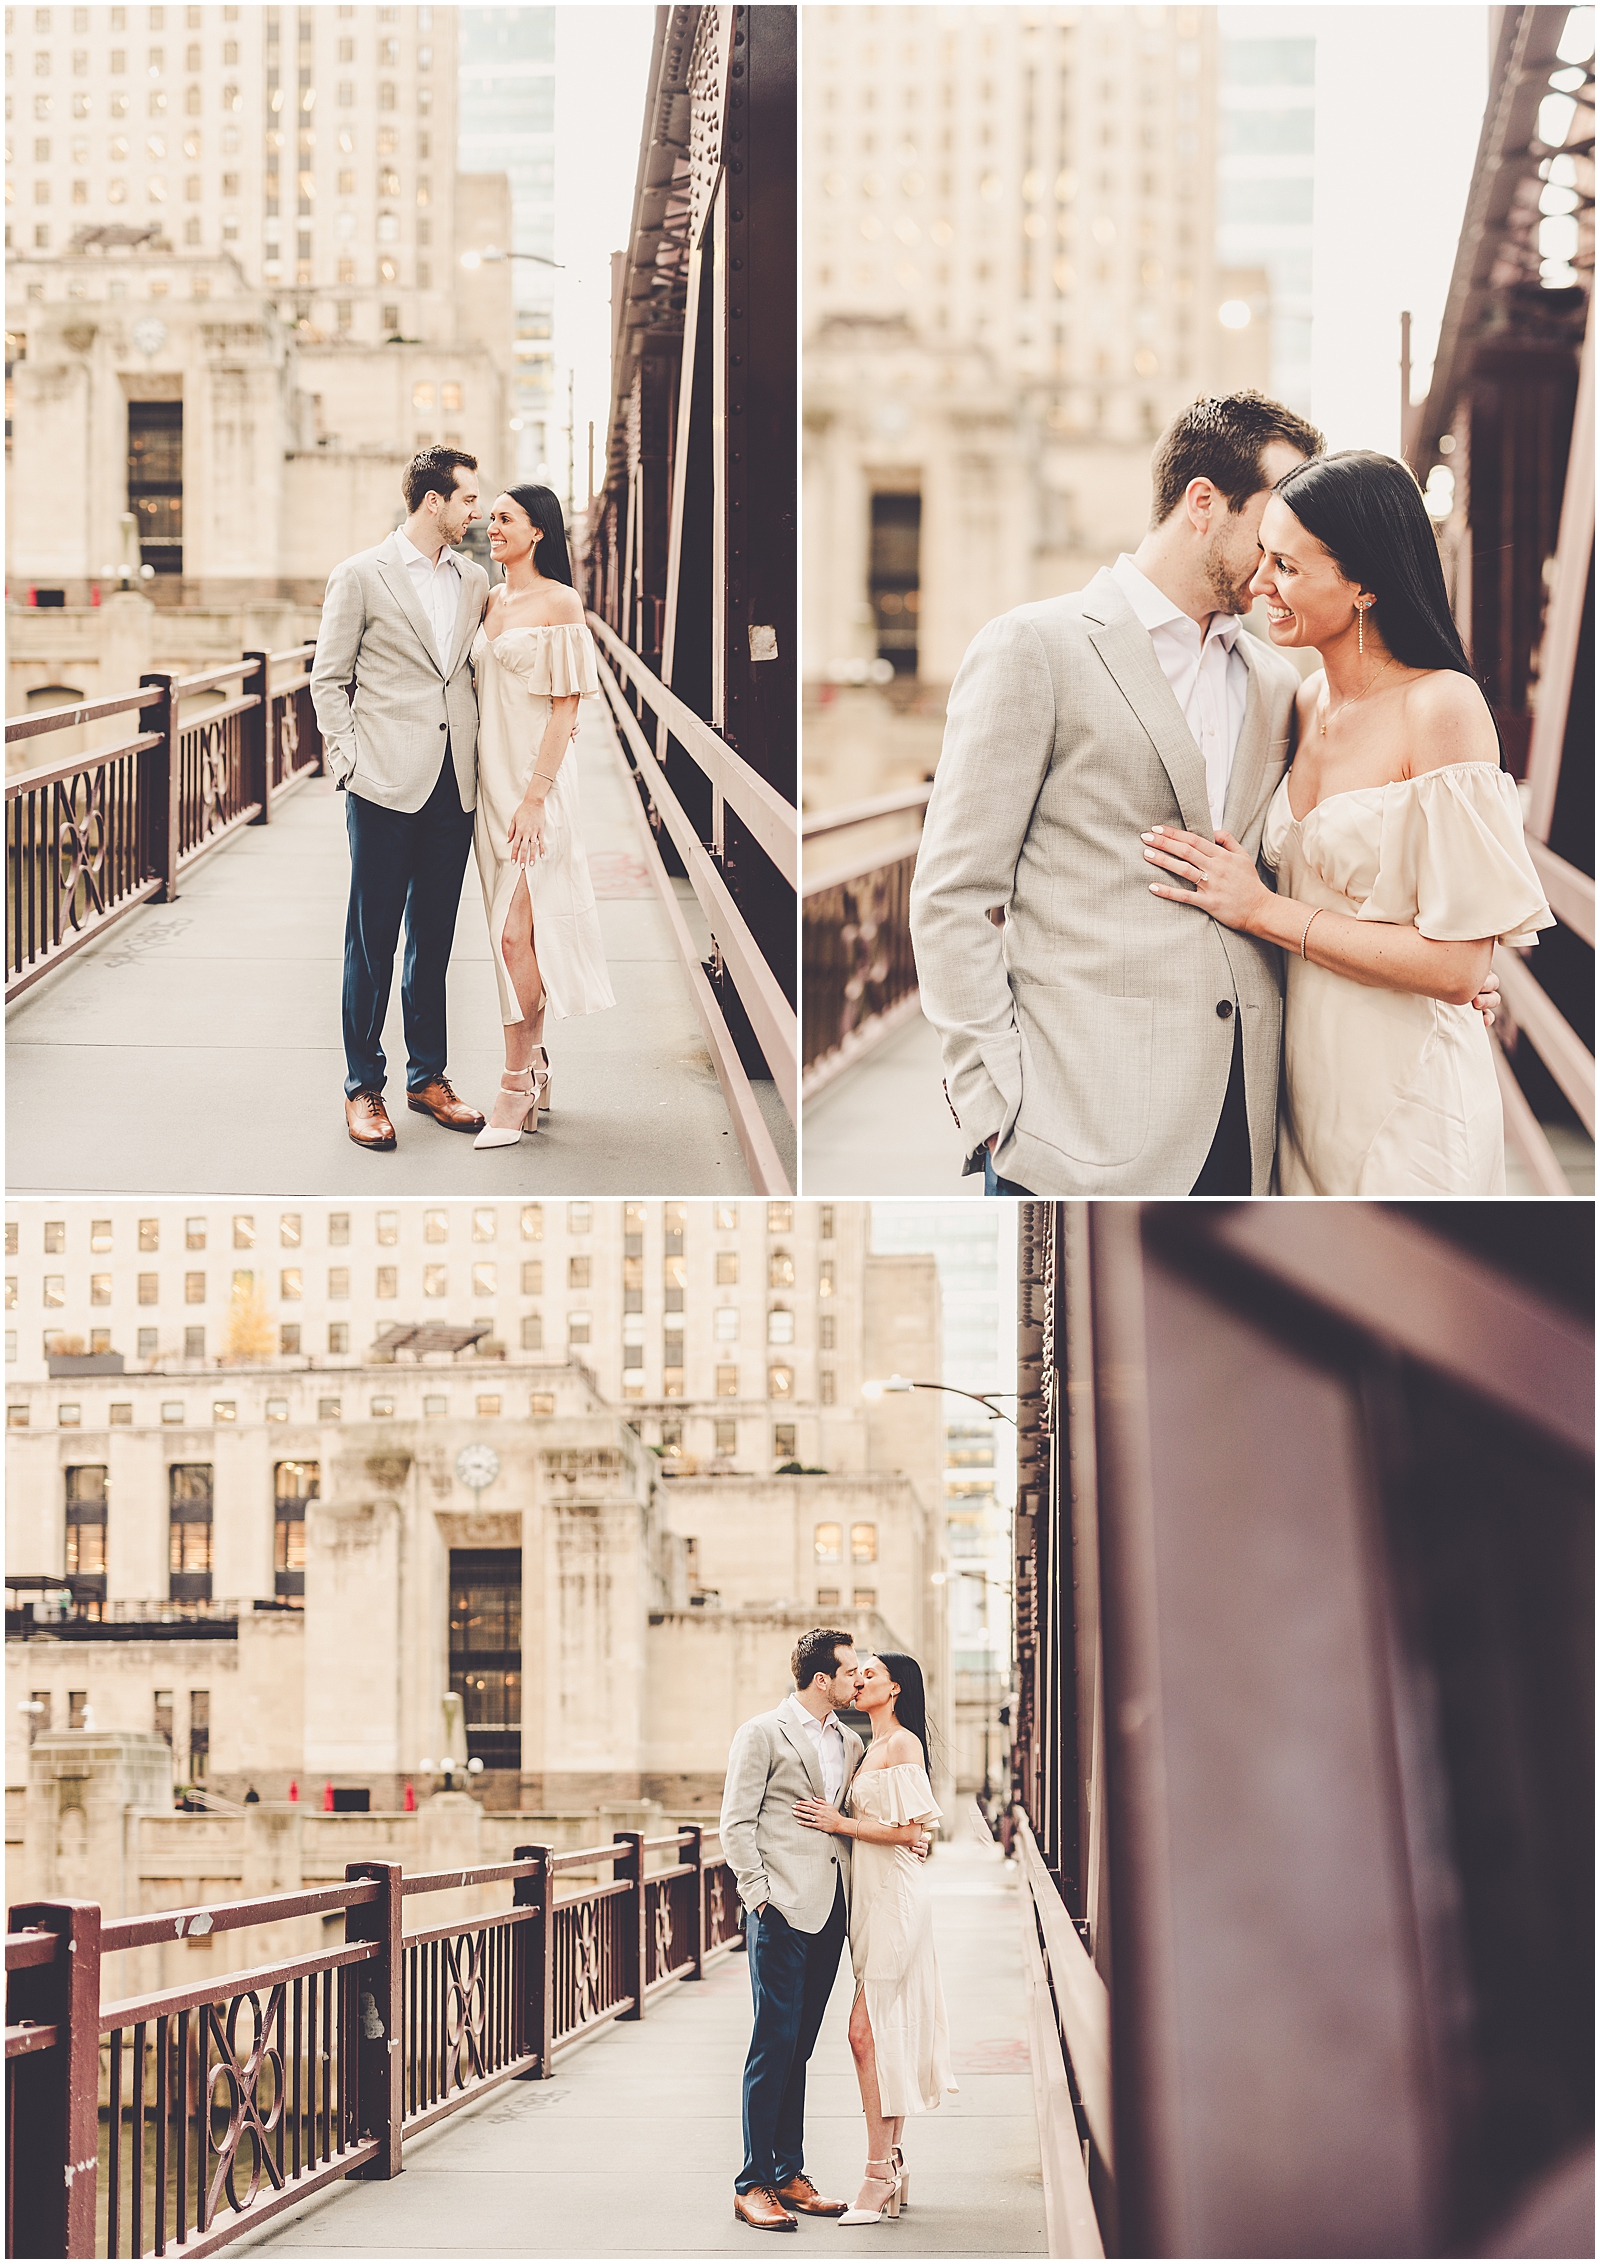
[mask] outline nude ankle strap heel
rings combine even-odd
[[[532,1070],[504,1073],[491,1117],[474,1141],[475,1149],[490,1149],[518,1143],[524,1131],[537,1132],[540,1109],[540,1101]],[[511,1116],[513,1112],[505,1106],[508,1098],[521,1104],[512,1121],[495,1124],[492,1120],[493,1112]]]
[[[860,2206],[860,2201],[835,2221],[841,2225],[864,2225],[898,2217],[900,2206],[900,2184],[894,2160],[878,2161],[870,2159],[866,2162],[862,2191],[865,2195],[870,2187],[884,2188],[884,2199],[877,2208]]]

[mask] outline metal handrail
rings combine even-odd
[[[801,827],[802,837],[807,841],[884,817],[903,814],[912,810],[925,810],[933,789],[933,781],[927,781],[916,787],[891,791],[867,800],[803,818]]]

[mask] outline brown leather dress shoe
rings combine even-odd
[[[345,1109],[348,1134],[353,1143],[363,1148],[376,1151],[393,1150],[397,1144],[395,1131],[380,1093],[374,1090],[364,1089],[346,1098]]]
[[[797,2220],[780,2204],[772,2187],[757,2186],[744,2193],[735,2193],[734,2216],[754,2229],[778,2231],[792,2231],[797,2229]]]
[[[463,1131],[477,1132],[483,1128],[485,1120],[483,1114],[463,1101],[456,1093],[447,1077],[441,1075],[420,1088],[407,1090],[407,1105],[412,1111],[429,1114],[442,1127]]]
[[[802,2172],[795,2174],[775,2189],[778,2201],[796,2212],[812,2216],[831,2218],[844,2215],[848,2205],[845,2201],[822,2197],[808,2177]]]

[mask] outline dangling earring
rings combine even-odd
[[[1358,599],[1357,603],[1358,631],[1358,656],[1364,657],[1364,626],[1365,612],[1369,601],[1364,599]]]

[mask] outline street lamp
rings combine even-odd
[[[896,1374],[887,1379],[869,1379],[862,1384],[862,1397],[873,1401],[885,1395],[925,1391],[943,1392],[965,1397],[985,1406],[992,1420],[1006,1420],[1017,1428],[1015,1418],[993,1404],[995,1398],[1017,1398],[1017,1393],[977,1393],[946,1384],[907,1380]]]
[[[564,264],[540,254],[506,249],[492,245],[477,251],[467,251],[460,256],[460,265],[469,272],[474,271],[482,264],[494,264],[509,260],[525,260],[556,269],[564,269]]]

